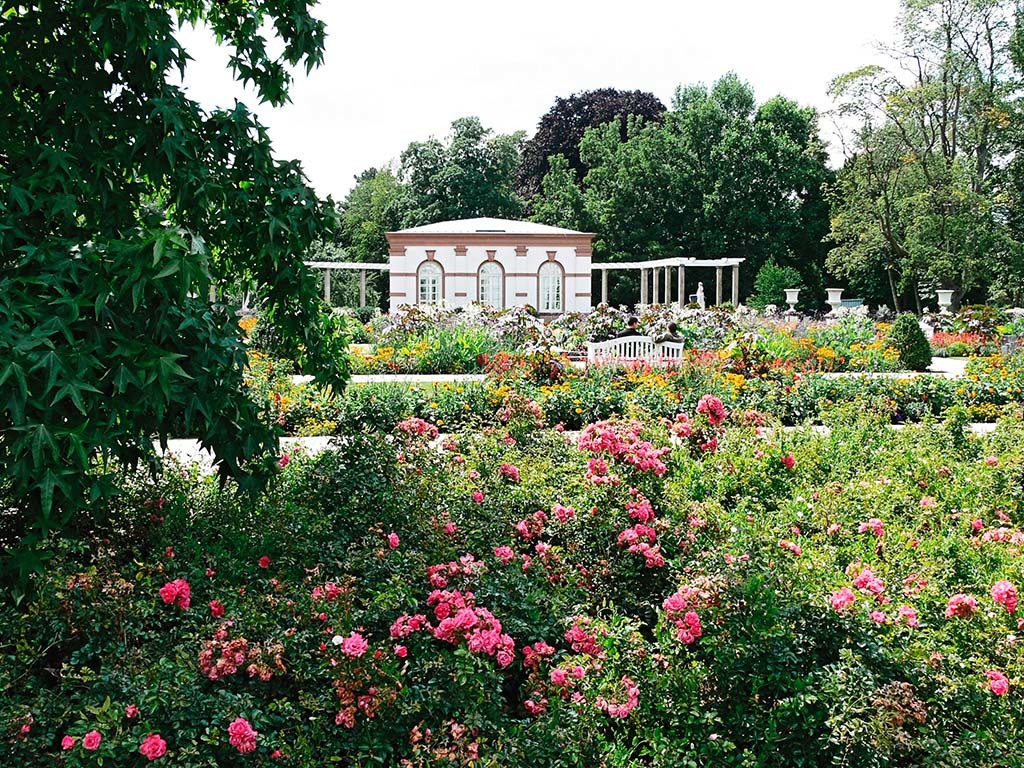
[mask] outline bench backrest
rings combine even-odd
[[[668,342],[656,343],[649,336],[630,336],[615,338],[600,342],[587,343],[587,358],[589,363],[601,362],[678,360],[683,357],[685,346],[678,342]]]

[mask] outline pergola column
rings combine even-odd
[[[648,289],[647,268],[640,268],[640,304],[645,305],[648,303]]]
[[[366,304],[366,270],[360,270],[359,295],[359,306],[363,308]]]
[[[331,269],[324,269],[324,300],[329,306],[331,303]]]
[[[677,280],[678,284],[678,300],[677,304],[681,308],[685,305],[686,301],[685,288],[685,265],[679,264]]]
[[[671,303],[671,297],[672,293],[671,286],[671,274],[672,266],[665,266],[664,283],[664,302],[666,305]]]
[[[732,284],[732,302],[735,307],[739,306],[739,264],[733,265]]]
[[[660,302],[660,294],[659,271],[659,267],[654,267],[652,273],[653,303],[658,305]]]
[[[723,268],[720,266],[716,266],[716,306],[722,304],[723,290],[722,284],[723,274]]]
[[[600,271],[602,272],[601,280],[601,289],[602,303],[607,305],[608,301],[608,270],[606,269]]]

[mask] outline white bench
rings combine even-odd
[[[599,342],[587,342],[587,363],[645,361],[645,362],[668,361],[678,361],[684,357],[685,344],[678,342],[668,342],[656,343],[652,338],[645,336],[626,336]]]

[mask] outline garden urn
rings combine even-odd
[[[785,293],[785,299],[789,307],[790,312],[796,312],[796,304],[798,300],[799,288],[788,288],[784,289]]]
[[[827,288],[827,301],[830,306],[833,313],[838,312],[842,305],[842,296],[844,289],[840,288]]]

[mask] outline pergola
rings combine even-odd
[[[687,303],[685,268],[715,268],[715,304],[723,303],[723,269],[731,267],[731,300],[734,305],[739,304],[739,265],[746,259],[737,258],[703,259],[678,257],[666,259],[636,262],[592,263],[590,268],[601,272],[601,302],[608,304],[608,272],[614,270],[640,270],[640,304],[672,303],[674,291],[679,307]],[[359,287],[360,305],[365,305],[367,271],[389,271],[388,263],[358,262],[321,262],[307,261],[307,266],[324,272],[324,300],[331,303],[331,271],[336,270],[354,270],[360,273]],[[672,274],[672,269],[676,270],[675,281]]]
[[[390,269],[389,264],[385,263],[359,262],[326,262],[306,261],[304,265],[324,272],[324,301],[331,304],[331,274],[333,270],[355,270],[360,272],[359,285],[359,300],[360,306],[365,306],[366,300],[366,271],[386,271]]]
[[[680,307],[686,304],[686,292],[685,271],[686,267],[697,268],[715,268],[715,304],[721,304],[723,299],[723,270],[728,267],[732,267],[731,284],[731,300],[734,306],[739,304],[739,265],[746,259],[737,258],[703,259],[678,257],[674,258],[638,262],[592,263],[592,269],[601,271],[601,302],[608,304],[608,272],[614,270],[640,270],[640,304],[671,303],[673,291],[672,269],[676,268],[677,300]]]

